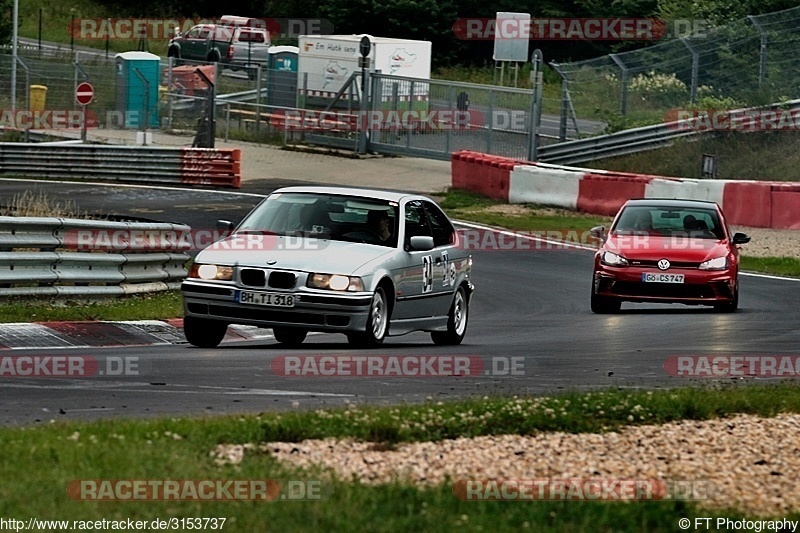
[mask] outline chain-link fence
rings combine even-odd
[[[309,90],[319,84],[296,72],[258,67],[235,70],[229,66],[154,56],[146,53],[123,60],[131,63],[140,61],[155,63],[146,81],[136,65],[131,66],[114,56],[67,49],[58,53],[21,50],[17,64],[15,110],[39,110],[51,118],[50,112],[81,111],[75,99],[76,87],[85,80],[94,87],[94,99],[87,107],[90,128],[158,129],[194,135],[195,146],[211,146],[214,138],[279,143],[302,141],[362,150],[367,139],[372,150],[447,159],[452,151],[466,149],[524,159],[533,153],[532,123],[535,110],[533,90],[426,79],[413,79],[377,73],[367,75],[370,97],[362,109],[361,72],[349,73],[349,84],[332,79],[330,91]],[[552,143],[560,136],[576,137],[576,123],[561,116],[544,114],[536,141],[540,144]],[[11,54],[0,55],[0,110],[10,110]],[[3,114],[0,118],[0,125],[19,130],[80,130],[43,122],[21,127]],[[557,108],[555,98],[544,96],[544,107]]]
[[[531,122],[533,114],[533,91],[529,90],[437,80],[416,80],[390,75],[378,74],[373,76],[371,105],[367,125],[370,132],[370,144],[386,151],[401,153],[416,153],[421,155],[436,153],[448,156],[451,152],[464,149],[522,159],[528,158],[531,148]]]
[[[604,56],[589,60],[552,65],[564,79],[577,114],[582,118],[607,120],[613,127],[616,119],[619,127],[655,123],[665,120],[669,110],[677,108],[716,109],[730,109],[767,104],[798,97],[800,56],[797,52],[797,45],[800,40],[800,7],[763,15],[753,16],[689,36],[667,40],[642,49]]]

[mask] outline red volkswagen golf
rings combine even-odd
[[[604,241],[595,256],[591,295],[591,310],[596,313],[609,313],[619,311],[622,302],[678,303],[700,305],[713,305],[718,311],[733,312],[738,308],[738,274],[739,246],[750,241],[750,237],[743,233],[732,234],[720,207],[715,202],[669,199],[639,199],[626,202],[619,211],[607,234],[603,226],[593,227],[590,234]]]

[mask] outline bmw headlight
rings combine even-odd
[[[605,264],[611,266],[629,266],[628,260],[623,257],[615,253],[607,251],[602,254],[601,261]]]
[[[336,274],[313,273],[308,276],[307,286],[312,288],[355,292],[364,290],[363,282],[360,277],[351,276]]]
[[[712,259],[703,262],[699,265],[699,269],[704,270],[723,270],[727,268],[729,264],[727,256],[723,256]]]
[[[230,281],[233,277],[233,268],[229,266],[221,266],[210,264],[199,264],[195,263],[191,267],[189,274],[189,278],[197,278],[205,280]]]

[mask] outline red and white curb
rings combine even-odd
[[[30,323],[12,323],[0,324],[0,350],[109,347],[187,344],[182,328],[183,319],[173,319],[168,321],[154,320],[113,322],[95,321]],[[231,325],[223,342],[269,339],[273,339],[272,330],[247,326]]]

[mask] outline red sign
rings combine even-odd
[[[94,92],[91,84],[87,82],[82,82],[77,86],[75,94],[75,98],[77,103],[83,105],[88,105],[93,99]]]

